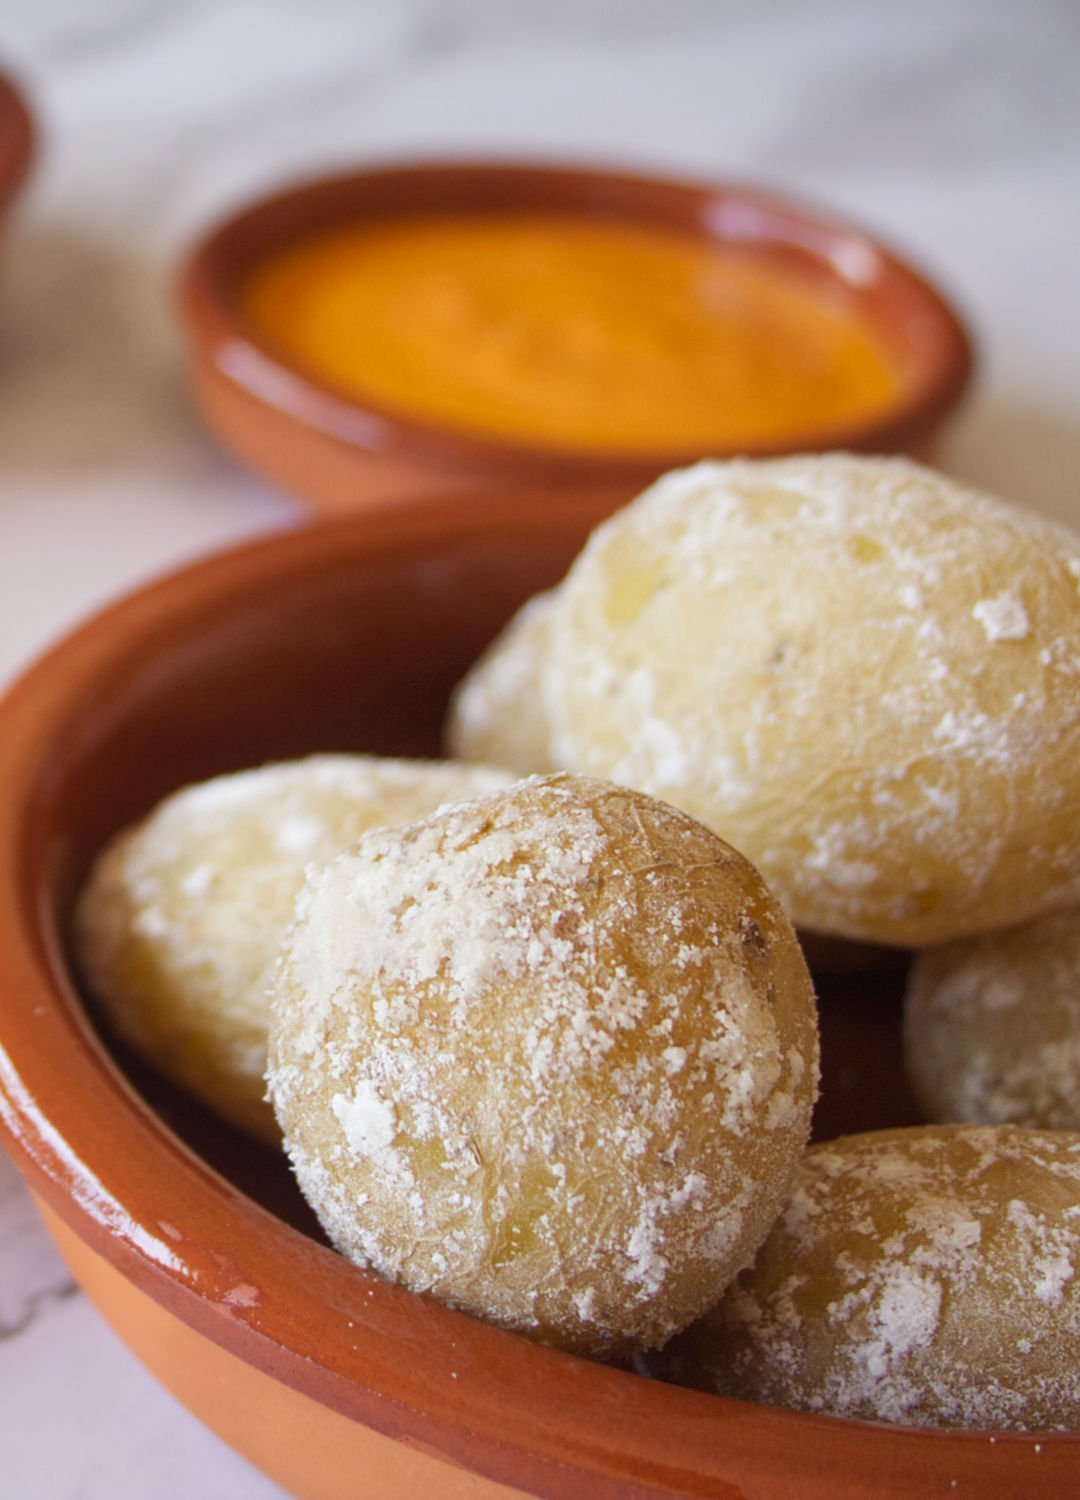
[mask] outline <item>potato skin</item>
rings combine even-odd
[[[120,833],[100,856],[77,903],[74,934],[78,966],[114,1031],[156,1068],[241,1128],[275,1145],[281,1137],[265,1094],[268,980],[308,862],[330,858],[372,826],[413,819],[444,802],[507,785],[510,774],[489,768],[351,755],[320,755],[222,776],[173,792],[136,826]]]
[[[789,1204],[753,1263],[705,1318],[672,1343],[660,1358],[660,1373],[681,1383],[758,1402],[841,1416],[936,1427],[1031,1430],[1080,1428],[1080,1384],[1076,1369],[1080,1314],[1080,1135],[1010,1127],[928,1126],[848,1136],[810,1149],[800,1167]]]
[[[525,775],[556,770],[551,758],[549,726],[540,693],[540,663],[548,643],[548,620],[556,598],[551,591],[529,598],[476,662],[454,692],[448,710],[445,733],[447,753],[459,759],[503,766]]]
[[[1003,930],[923,950],[912,964],[904,1008],[904,1060],[914,1093],[927,1118],[940,1122],[1009,1123],[1043,1129],[1080,1130],[1080,910],[1072,909]]]
[[[580,1353],[606,1356],[660,1343],[707,1307],[764,1236],[782,1203],[806,1139],[817,1080],[816,1013],[808,975],[788,920],[749,863],[694,820],[643,795],[582,777],[538,777],[399,830],[371,835],[308,880],[278,971],[272,1001],[270,1088],[299,1183],[335,1245],[351,1258],[415,1290],[529,1336]]]
[[[686,809],[747,854],[781,897],[797,926],[837,936],[912,948],[992,929],[1080,901],[1080,541],[1034,515],[985,497],[909,461],[834,454],[763,462],[708,463],[668,475],[597,529],[560,588],[541,662],[541,685],[556,765],[636,786]]]

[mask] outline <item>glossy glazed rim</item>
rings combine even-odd
[[[0,72],[0,214],[6,209],[25,181],[32,163],[36,143],[33,119],[25,96],[10,75]]]
[[[310,579],[343,548],[372,565],[483,535],[528,547],[579,516],[571,494],[509,508],[502,497],[474,497],[442,507],[396,506],[247,544],[190,565],[120,600],[71,634],[26,673],[0,704],[0,1123],[32,1189],[135,1286],[201,1333],[256,1367],[350,1418],[526,1493],[568,1497],[741,1496],[744,1482],[757,1494],[780,1495],[800,1474],[812,1494],[874,1494],[883,1474],[912,1476],[911,1497],[956,1480],[994,1494],[1059,1492],[1080,1459],[1080,1435],[931,1432],[785,1412],[668,1386],[539,1347],[426,1301],[363,1272],[258,1206],[179,1141],[126,1081],[93,1032],[66,970],[57,922],[45,899],[59,850],[49,822],[50,760],[126,671],[224,601],[249,599],[289,578]],[[1012,1489],[985,1488],[989,1442],[996,1475]]]
[[[398,163],[302,181],[249,203],[210,229],[185,257],[177,278],[178,306],[193,350],[222,376],[266,407],[359,450],[451,464],[507,480],[575,479],[600,485],[641,486],[662,471],[700,460],[702,449],[615,453],[515,441],[417,418],[373,400],[364,401],[297,368],[246,323],[237,306],[238,285],[245,271],[278,248],[308,234],[374,213],[400,214],[418,206],[436,214],[521,205],[651,224],[743,246],[759,245],[804,256],[850,288],[877,286],[881,297],[919,321],[922,363],[892,407],[877,417],[820,429],[790,440],[711,448],[709,457],[764,457],[804,450],[911,451],[928,438],[966,391],[974,370],[973,340],[956,310],[929,279],[875,236],[841,217],[777,192],[731,181],[710,183],[535,161],[453,160]]]

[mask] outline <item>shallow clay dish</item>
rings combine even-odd
[[[34,131],[30,112],[23,95],[9,76],[0,73],[0,217],[4,214],[24,181],[32,161],[34,145]]]
[[[962,396],[972,372],[972,347],[957,314],[925,279],[871,236],[831,216],[772,194],[733,184],[694,184],[598,171],[537,165],[457,163],[386,167],[306,183],[246,207],[215,229],[191,252],[180,272],[179,304],[189,338],[193,387],[207,421],[226,446],[248,464],[325,513],[346,511],[387,498],[416,498],[563,481],[606,495],[609,509],[630,498],[662,471],[702,458],[701,450],[622,455],[534,446],[429,423],[356,399],[285,362],[247,323],[240,309],[240,292],[252,270],[276,251],[319,232],[370,219],[522,209],[619,221],[664,229],[749,253],[763,261],[795,269],[866,316],[902,370],[895,401],[882,415],[785,444],[741,445],[739,453],[756,455],[810,448],[926,454],[941,424]],[[712,457],[733,456],[734,450],[712,449]]]
[[[0,706],[0,1106],[6,1139],[78,1281],[132,1349],[200,1417],[296,1495],[331,1500],[357,1495],[475,1500],[520,1494],[601,1500],[715,1496],[715,1500],[838,1500],[845,1496],[1062,1497],[1076,1481],[1080,1437],[932,1433],[799,1415],[722,1400],[546,1350],[415,1297],[351,1266],[322,1243],[277,1153],[243,1141],[109,1049],[84,1005],[64,954],[73,895],[103,840],[178,783],[256,762],[326,748],[402,753],[435,752],[448,689],[523,596],[558,579],[578,544],[582,496],[552,492],[396,506],[264,541],[199,563],[119,603],[67,639],[19,682]],[[862,978],[823,993],[825,1072],[821,1133],[912,1119],[901,1091],[894,996],[868,1000]]]

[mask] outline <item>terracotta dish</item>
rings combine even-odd
[[[0,215],[4,214],[26,178],[32,160],[34,147],[34,130],[28,106],[22,94],[10,77],[0,74]]]
[[[268,759],[324,749],[435,753],[447,694],[475,654],[525,596],[559,578],[578,545],[583,494],[549,491],[373,509],[363,518],[311,527],[204,560],[128,598],[91,620],[28,672],[0,706],[0,1109],[5,1139],[84,1290],[147,1366],[208,1424],[297,1496],[339,1500],[363,1491],[384,1497],[491,1499],[514,1495],[623,1500],[713,1496],[717,1500],[836,1500],[840,1496],[1059,1497],[1071,1491],[1080,1458],[1080,1436],[937,1433],[813,1417],[723,1400],[543,1349],[378,1281],[326,1248],[277,1152],[243,1141],[107,1046],[81,996],[65,955],[72,898],[103,840],[179,783]],[[882,998],[868,1001],[865,977],[822,983],[825,1078],[819,1133],[912,1120],[911,1106],[900,1090],[895,975],[881,977]]]
[[[924,454],[969,383],[972,347],[957,314],[923,277],[863,230],[770,193],[731,184],[701,185],[580,169],[534,165],[457,163],[385,167],[309,182],[248,206],[213,230],[192,252],[181,270],[178,299],[189,342],[195,395],[211,428],[240,459],[323,512],[346,511],[387,498],[435,498],[474,489],[566,482],[605,496],[609,509],[629,498],[664,470],[704,457],[700,447],[655,453],[548,446],[418,417],[306,372],[256,329],[242,304],[252,274],[280,253],[314,237],[353,226],[487,215],[541,215],[665,232],[739,256],[820,289],[822,300],[855,312],[896,364],[895,395],[873,414],[781,440],[712,447],[712,456],[836,448]]]

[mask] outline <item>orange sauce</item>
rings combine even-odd
[[[252,330],[287,360],[352,397],[423,421],[530,444],[633,453],[702,451],[801,439],[882,410],[894,400],[900,376],[887,351],[847,297],[761,256],[649,227],[529,212],[474,216],[404,218],[321,233],[273,255],[253,272],[242,294],[243,311]]]

